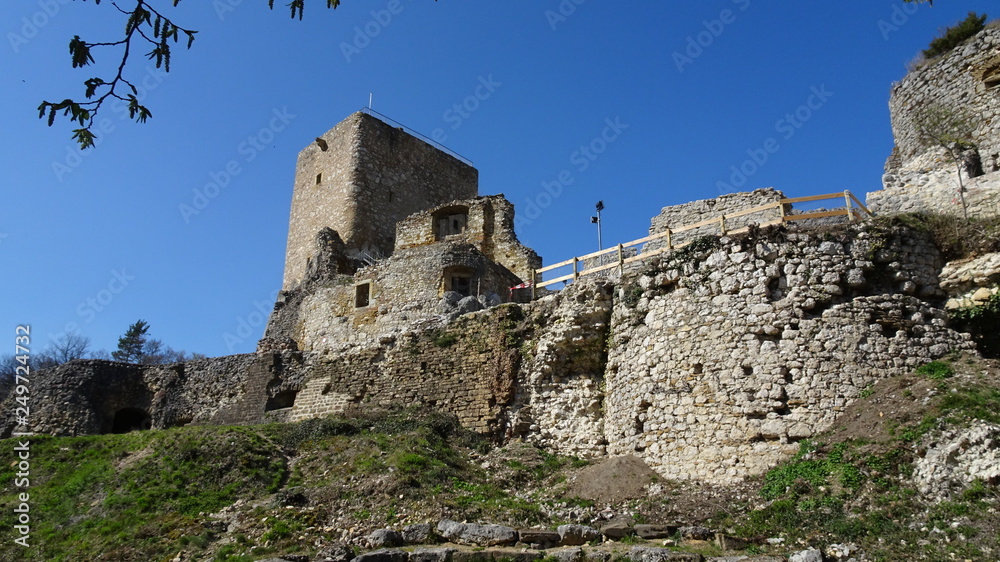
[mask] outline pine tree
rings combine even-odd
[[[146,334],[149,328],[149,324],[140,319],[129,327],[125,334],[118,341],[118,349],[111,354],[115,360],[130,363],[141,363],[144,356],[147,339]]]

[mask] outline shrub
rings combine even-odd
[[[979,33],[984,27],[987,17],[986,13],[980,16],[973,12],[969,12],[967,18],[961,22],[946,29],[941,36],[931,41],[928,49],[923,50],[923,54],[928,60],[944,54],[950,51],[967,39]]]
[[[918,374],[923,375],[934,380],[941,380],[952,377],[954,375],[954,371],[951,366],[944,362],[940,361],[933,361],[920,366],[914,371]]]

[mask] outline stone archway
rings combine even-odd
[[[143,409],[127,407],[116,411],[113,418],[112,427],[112,433],[120,434],[136,430],[147,430],[152,428],[152,420],[149,414]]]

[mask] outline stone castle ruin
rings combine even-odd
[[[635,454],[665,477],[723,483],[762,473],[797,450],[797,442],[820,433],[871,384],[958,350],[974,351],[970,336],[950,330],[943,304],[951,297],[948,266],[926,233],[901,226],[879,226],[874,222],[810,225],[805,221],[764,228],[728,235],[694,232],[683,248],[670,248],[611,277],[587,276],[533,301],[512,288],[534,279],[542,259],[516,239],[513,206],[501,195],[479,196],[477,172],[470,164],[366,113],[354,113],[299,154],[293,192],[283,286],[256,353],[153,366],[78,359],[37,377],[31,432],[78,435],[186,425],[293,421],[375,407],[424,406],[452,413],[467,427],[501,441],[521,439],[555,452],[586,457]],[[910,210],[961,211],[931,193],[952,189],[947,173],[952,164],[916,144],[905,116],[920,99],[945,99],[973,106],[984,118],[977,144],[984,174],[969,183],[978,213],[990,213],[998,188],[997,79],[990,63],[1000,44],[993,26],[952,53],[914,73],[894,88],[891,108],[897,147],[887,166],[884,190],[868,194],[869,206],[884,214]],[[766,189],[664,208],[651,222],[650,234],[784,200],[782,192]],[[0,412],[0,436],[19,430],[9,403]],[[993,279],[995,272],[962,272],[964,279]]]
[[[502,196],[478,197],[478,171],[465,162],[363,112],[353,114],[302,151],[299,156],[292,199],[283,289],[265,332],[259,351],[290,349],[306,351],[332,350],[372,341],[383,334],[404,330],[418,320],[433,320],[443,313],[476,310],[510,300],[510,288],[520,284],[542,265],[539,256],[518,241],[513,229],[514,207]]]
[[[914,121],[921,110],[934,105],[969,115],[974,126],[971,140],[974,147],[963,153],[962,170],[970,216],[997,214],[1000,210],[1000,200],[996,196],[999,186],[997,173],[1000,169],[1000,25],[991,22],[985,29],[962,45],[917,69],[892,86],[890,101],[891,126],[896,144],[886,163],[883,179],[884,190],[869,195],[868,204],[873,211],[886,214],[903,212],[934,211],[961,215],[955,164],[945,150],[922,142]]]

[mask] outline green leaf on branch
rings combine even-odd
[[[137,98],[133,95],[129,95],[129,104],[128,106],[130,119],[134,119],[138,122],[143,123],[151,116],[151,112],[144,106],[140,105]]]
[[[77,34],[69,43],[69,48],[72,60],[72,68],[82,67],[94,62],[94,60],[90,52],[90,48],[88,44],[82,40]]]
[[[104,80],[98,77],[97,77],[86,80],[84,83],[86,87],[85,97],[90,98],[95,95],[96,89],[98,87],[107,84]]]
[[[95,146],[94,139],[97,137],[87,128],[81,128],[79,129],[75,129],[72,136],[73,140],[77,141],[81,149],[89,148]]]

